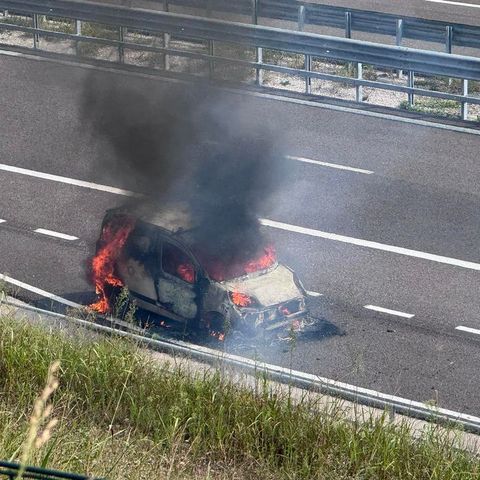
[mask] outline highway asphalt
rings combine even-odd
[[[281,260],[295,269],[308,289],[322,294],[313,310],[320,321],[311,332],[301,336],[293,346],[287,342],[227,344],[234,351],[304,371],[420,401],[436,401],[440,406],[480,415],[480,389],[477,382],[480,365],[480,334],[456,329],[459,325],[480,331],[479,269],[480,186],[479,135],[233,93],[231,100],[243,115],[272,128],[291,156],[369,171],[361,172],[278,157],[282,175],[278,180],[279,188],[262,207],[262,218],[285,224],[283,229],[264,227],[275,242]],[[105,210],[125,202],[124,196],[37,177],[38,172],[134,190],[136,186],[127,178],[121,183],[112,168],[113,153],[107,144],[94,140],[79,119],[79,97],[86,74],[85,69],[0,55],[0,220],[0,273],[74,301],[87,301],[93,295],[85,271]],[[167,82],[130,76],[122,79],[152,96],[169,86]],[[65,240],[34,232],[38,227],[74,236],[79,240]],[[21,296],[39,305],[38,295],[19,290]],[[365,309],[369,304],[398,312],[393,314]],[[30,170],[18,172],[6,171],[4,164]],[[113,79],[118,73],[98,72],[101,77]]]

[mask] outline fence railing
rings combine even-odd
[[[182,59],[190,75],[192,61],[203,64],[192,73],[216,79],[216,75],[225,66],[250,69],[255,73],[253,78],[240,79],[245,83],[254,82],[265,88],[280,88],[264,82],[263,73],[268,72],[304,79],[304,86],[301,93],[309,95],[315,94],[311,81],[330,82],[355,89],[355,100],[361,104],[364,99],[364,88],[379,89],[406,94],[408,105],[413,106],[417,95],[455,102],[459,105],[463,120],[469,119],[469,105],[480,105],[480,98],[469,92],[469,81],[478,82],[480,78],[480,58],[386,45],[283,29],[238,23],[171,13],[68,0],[0,0],[0,9],[27,15],[30,24],[8,23],[8,16],[0,25],[0,29],[31,35],[32,42],[29,46],[8,44],[0,38],[1,47],[7,49],[27,49],[46,54],[41,43],[53,39],[73,42],[75,48],[61,54],[78,59],[80,43],[114,48],[117,53],[115,58],[95,58],[96,62],[108,62],[154,72],[161,70],[178,73],[179,69],[171,68],[171,58]],[[459,79],[458,92],[422,88],[416,85],[416,78],[420,75]],[[404,80],[391,82],[368,78],[363,74],[367,65],[393,70],[403,79],[401,72],[406,74]],[[267,50],[300,56],[303,60],[301,65],[283,65],[268,59],[263,53]],[[162,64],[140,66],[128,58],[127,52],[143,52],[162,58]],[[49,29],[40,17],[70,22],[76,28],[63,31]],[[317,66],[321,61],[340,62],[342,71],[326,72]],[[81,27],[89,21],[111,27],[102,33],[87,31]],[[217,53],[226,44],[235,45],[237,49],[229,54]],[[250,58],[243,54],[244,49],[254,48],[255,56]],[[144,40],[133,39],[128,35],[134,31]],[[177,42],[173,44],[173,39],[184,39],[186,47]],[[285,93],[298,95],[299,89]],[[48,55],[61,55],[50,51]]]
[[[304,1],[290,0],[151,0],[152,5],[158,5],[167,10],[172,6],[194,8],[198,11],[203,11],[206,16],[210,16],[216,12],[236,14],[251,18],[252,23],[256,24],[260,18],[293,22],[301,28],[309,25],[317,27],[325,27],[338,29],[342,31],[346,38],[351,38],[355,31],[360,32],[394,37],[397,45],[401,45],[404,39],[443,44],[446,52],[451,54],[453,47],[461,47],[480,48],[480,27],[464,24],[425,19],[373,11],[328,5]]]
[[[101,480],[86,476],[70,473],[30,466],[26,468],[22,474],[21,478],[24,479],[49,480]],[[15,480],[21,470],[19,464],[10,462],[0,461],[0,479],[11,480]]]

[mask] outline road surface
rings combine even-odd
[[[231,93],[243,111],[272,128],[288,148],[287,154],[297,158],[278,159],[287,169],[280,187],[259,212],[267,225],[264,229],[275,242],[281,260],[295,269],[308,289],[323,295],[317,299],[318,328],[292,345],[286,342],[242,347],[243,353],[281,365],[416,400],[437,402],[440,406],[478,415],[480,411],[480,388],[477,381],[480,364],[480,325],[479,270],[480,192],[479,135],[251,96]],[[124,195],[78,184],[75,180],[135,190],[128,179],[120,185],[110,166],[113,154],[108,145],[93,141],[78,118],[78,99],[86,74],[85,69],[0,55],[0,220],[0,273],[74,301],[87,301],[93,293],[85,272],[105,209],[124,203]],[[169,86],[165,81],[129,76],[125,80],[151,95]],[[39,295],[20,290],[20,296],[40,305]],[[66,240],[38,228],[75,237]],[[97,72],[102,77],[117,77],[120,73]]]

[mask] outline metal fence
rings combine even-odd
[[[0,42],[2,48],[47,54],[45,46],[48,39],[73,42],[74,48],[62,53],[48,52],[51,56],[87,59],[79,53],[79,45],[95,45],[116,50],[115,58],[89,58],[93,62],[114,64],[156,73],[160,71],[179,74],[178,70],[171,67],[171,59],[182,59],[190,75],[201,75],[217,80],[220,72],[224,72],[226,66],[254,71],[254,78],[241,78],[243,84],[254,83],[264,88],[276,88],[264,82],[264,72],[303,79],[302,94],[311,95],[316,93],[312,87],[313,82],[329,82],[354,88],[356,103],[364,102],[364,88],[385,90],[405,94],[409,106],[413,106],[418,95],[457,103],[463,120],[469,119],[469,105],[480,105],[480,98],[468,89],[472,80],[476,87],[480,77],[480,58],[386,45],[283,29],[238,23],[171,13],[65,0],[0,0],[0,9],[25,15],[29,24],[8,23],[8,16],[0,25],[0,29],[21,32],[31,36],[32,42],[28,47]],[[422,75],[426,77],[440,77],[457,79],[458,92],[439,90],[419,87],[415,80]],[[402,81],[393,82],[366,78],[364,69],[370,66],[396,72]],[[162,58],[161,64],[140,66],[128,58],[128,52],[142,52]],[[301,65],[283,65],[265,57],[266,50],[303,58]],[[69,22],[70,28],[63,31],[45,26],[42,18],[56,19]],[[338,62],[344,71],[326,72],[317,67],[320,62]],[[110,27],[102,30],[91,32],[92,22]],[[227,44],[235,46],[235,50],[227,55],[222,47]],[[141,41],[131,39],[132,31],[143,37]],[[287,95],[299,95],[299,90],[283,92]],[[254,53],[252,58],[245,54],[249,48]],[[177,40],[184,40],[185,45],[181,45]],[[237,77],[229,80],[240,81]],[[88,24],[90,31],[84,28]]]
[[[27,467],[20,478],[25,479],[48,480],[59,480],[63,479],[68,480],[99,480],[101,479],[96,479],[82,475],[75,474],[41,468],[35,467]],[[16,463],[0,461],[0,479],[15,480],[20,472],[20,465]]]
[[[302,27],[309,26],[335,28],[343,31],[346,38],[351,38],[354,32],[360,32],[394,37],[397,45],[401,45],[404,39],[443,44],[446,53],[452,53],[453,47],[461,47],[480,48],[480,27],[470,25],[432,20],[365,10],[292,0],[151,0],[152,5],[159,5],[166,10],[172,7],[181,7],[194,8],[199,11],[203,11],[206,16],[210,16],[216,12],[240,15],[252,18],[252,23],[257,24],[260,18],[293,22]]]

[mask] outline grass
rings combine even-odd
[[[459,103],[453,100],[448,100],[420,97],[416,96],[414,105],[410,105],[407,100],[402,102],[398,108],[419,113],[424,113],[437,116],[449,118],[459,118],[460,114],[460,107]]]
[[[253,390],[211,371],[193,373],[180,365],[161,364],[133,344],[114,337],[87,337],[83,331],[69,333],[7,318],[0,318],[0,458],[19,460],[29,427],[29,416],[36,397],[42,391],[51,363],[60,360],[59,386],[51,396],[53,407],[51,414],[58,422],[50,433],[51,439],[30,453],[28,463],[116,479],[149,479],[153,478],[270,479],[405,479],[472,480],[480,477],[480,460],[452,447],[452,439],[434,426],[420,438],[414,439],[407,424],[394,426],[385,417],[356,422],[346,420],[338,407],[321,407],[311,398],[295,399],[289,391],[275,389],[263,378],[257,378]]]

